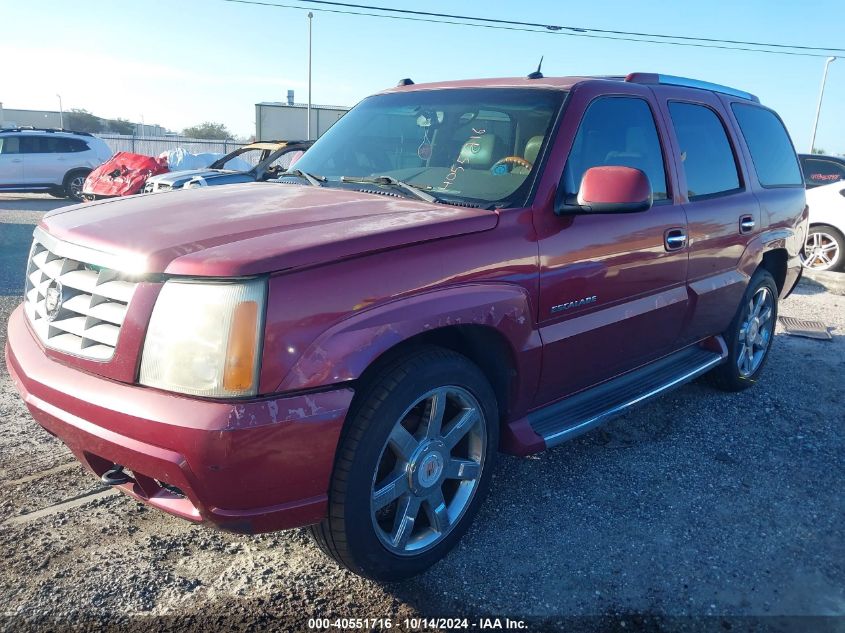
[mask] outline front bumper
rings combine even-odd
[[[131,470],[132,480],[119,486],[122,491],[147,504],[192,521],[207,521],[229,531],[252,533],[294,528],[321,521],[327,510],[327,492],[340,430],[354,392],[346,389],[276,398],[229,402],[204,400],[106,380],[49,359],[28,328],[21,306],[9,318],[6,352],[7,367],[30,412],[39,424],[66,444],[83,464],[99,477],[116,462]]]

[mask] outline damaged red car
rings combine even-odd
[[[82,190],[82,198],[88,201],[136,194],[142,191],[149,177],[168,172],[168,164],[165,159],[127,152],[118,152],[110,159],[91,172],[85,180]]]
[[[416,85],[410,81],[360,102],[276,181],[209,187],[60,209],[46,215],[37,226],[27,268],[25,301],[8,320],[7,366],[32,415],[98,477],[138,500],[187,520],[248,534],[310,525],[317,544],[340,564],[371,579],[400,579],[421,572],[447,554],[465,532],[489,489],[498,451],[523,456],[560,444],[661,393],[704,375],[725,391],[742,390],[763,379],[780,302],[799,280],[807,220],[803,180],[791,141],[778,115],[743,90],[646,72],[616,78],[532,76]]]

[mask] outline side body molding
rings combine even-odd
[[[528,293],[523,287],[505,283],[472,283],[421,293],[410,297],[393,300],[355,313],[329,328],[307,348],[279,385],[277,392],[304,390],[351,381],[359,377],[370,364],[391,348],[417,335],[452,326],[481,326],[497,331],[508,343],[516,371],[515,384],[509,399],[511,415],[521,417],[530,403],[538,383],[541,353],[541,342]]]

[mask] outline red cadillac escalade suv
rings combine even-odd
[[[560,444],[628,408],[706,373],[721,389],[740,390],[758,381],[772,342],[779,303],[797,284],[807,221],[802,177],[791,141],[779,117],[752,95],[722,86],[662,75],[546,78],[536,73],[529,77],[414,85],[410,80],[361,102],[334,126],[277,182],[205,188],[95,203],[48,213],[36,228],[26,276],[26,301],[10,316],[7,365],[35,420],[65,443],[93,473],[135,498],[185,519],[247,534],[309,525],[319,546],[343,566],[374,579],[399,579],[420,572],[445,555],[465,531],[487,491],[498,451],[524,456]]]

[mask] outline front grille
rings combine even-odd
[[[129,303],[137,285],[115,270],[99,267],[57,255],[36,239],[33,243],[28,264],[25,289],[25,312],[35,331],[44,344],[51,348],[79,356],[102,361],[110,359],[114,352]]]

